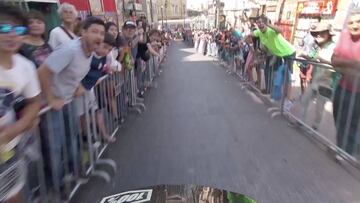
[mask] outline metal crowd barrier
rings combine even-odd
[[[294,64],[291,71],[287,68],[283,61],[276,60],[273,56],[259,56],[255,54],[256,63],[248,71],[245,63],[246,59],[241,63],[237,65],[235,59],[236,54],[227,48],[221,48],[217,45],[215,50],[213,47],[207,55],[217,57],[219,64],[226,68],[226,72],[237,75],[244,85],[249,86],[261,95],[274,106],[267,110],[273,117],[281,115],[289,120],[289,125],[295,127],[301,127],[326,148],[337,161],[345,160],[353,166],[360,169],[360,81],[360,73],[356,70],[347,70],[335,68],[329,65],[297,58],[290,59]],[[348,77],[351,82],[348,86],[356,87],[351,91],[343,88],[339,85],[343,79]],[[194,47],[198,52],[200,41],[195,39]]]
[[[166,46],[161,50],[161,57],[151,57],[148,62],[138,61],[140,70],[136,75],[134,71],[116,72],[102,77],[94,88],[85,92],[83,96],[77,97],[70,101],[59,112],[47,107],[43,108],[39,115],[39,124],[35,126],[33,130],[29,131],[22,142],[24,152],[20,154],[24,157],[27,174],[24,178],[25,186],[22,192],[25,202],[31,203],[38,202],[66,202],[72,199],[81,186],[88,183],[90,178],[95,176],[104,179],[108,184],[111,180],[111,174],[115,173],[117,169],[116,163],[110,159],[102,157],[109,144],[104,138],[104,133],[114,139],[119,133],[120,125],[125,121],[129,112],[134,109],[139,113],[145,110],[143,100],[137,97],[139,91],[149,89],[160,70],[160,65],[166,52]],[[99,169],[98,165],[105,165],[110,166],[112,172]]]
[[[358,92],[360,91],[360,73],[356,70],[347,70],[339,68],[335,68],[329,65],[310,61],[302,59],[294,59],[294,69],[293,74],[284,72],[284,77],[291,79],[291,90],[288,95],[282,93],[280,101],[280,113],[284,114],[290,118],[290,123],[295,126],[301,126],[308,130],[336,156],[340,156],[341,158],[346,160],[354,166],[360,169],[360,165],[359,161],[360,155],[360,96]],[[304,71],[304,67],[298,68],[305,65],[309,68]],[[307,73],[307,71],[312,71],[312,73]],[[351,91],[350,87],[353,87]]]

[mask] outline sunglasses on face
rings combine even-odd
[[[13,32],[17,33],[16,34],[16,35],[21,36],[26,34],[27,30],[28,29],[24,26],[14,26],[10,24],[0,24],[0,34],[7,34]]]
[[[310,34],[314,37],[320,37],[325,35],[329,32],[327,31],[322,31],[320,32],[314,32]]]

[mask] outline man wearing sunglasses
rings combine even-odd
[[[26,19],[21,11],[17,8],[0,2],[0,97],[0,202],[21,202],[21,198],[19,194],[25,182],[26,168],[22,159],[23,154],[19,152],[19,148],[20,139],[24,133],[32,127],[37,117],[40,106],[40,89],[35,66],[34,64],[17,53],[22,43],[27,30],[25,26]],[[25,98],[25,102],[19,116],[15,116],[14,106],[19,97]]]

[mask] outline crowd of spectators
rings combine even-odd
[[[115,90],[114,83],[110,83],[106,95],[96,96],[95,92],[99,94],[106,94],[95,87],[105,75],[120,74],[123,81],[127,71],[134,70],[136,76],[141,77],[143,70],[139,61],[148,61],[151,56],[159,56],[159,50],[170,41],[165,36],[166,32],[150,29],[144,16],[138,19],[134,11],[131,16],[120,28],[113,22],[105,22],[100,18],[89,16],[85,19],[79,18],[75,7],[65,2],[59,6],[58,13],[62,23],[47,35],[45,17],[41,12],[35,11],[26,12],[13,5],[0,2],[0,148],[0,202],[27,202],[21,191],[28,179],[27,164],[23,161],[26,144],[22,144],[25,137],[35,136],[31,131],[35,128],[40,130],[41,137],[42,155],[44,159],[45,168],[51,168],[46,179],[49,190],[56,184],[63,191],[64,171],[63,149],[69,150],[71,165],[80,164],[78,144],[80,135],[68,132],[68,125],[74,125],[72,118],[80,120],[80,129],[84,128],[85,112],[94,109],[96,113],[96,125],[104,142],[111,144],[116,141],[104,124],[104,112],[110,108],[114,119],[120,123],[125,119],[116,109],[120,108],[114,98]],[[109,97],[109,106],[105,109],[99,109],[102,97]],[[145,90],[136,89],[139,98],[143,96]],[[84,100],[93,106],[84,107]],[[47,116],[40,116],[43,109]],[[50,136],[47,132],[52,132]]]
[[[294,44],[285,39],[282,34],[282,29],[276,26],[264,15],[248,19],[240,26],[236,26],[223,30],[214,29],[210,30],[195,30],[191,33],[187,33],[184,39],[192,44],[198,53],[217,58],[223,66],[229,67],[228,72],[235,73],[242,79],[257,87],[263,94],[269,95],[272,101],[281,101],[285,112],[293,112],[295,103],[300,103],[300,111],[299,116],[302,121],[309,119],[309,107],[312,102],[316,103],[315,111],[310,114],[315,114],[310,122],[313,129],[317,131],[321,123],[326,102],[333,102],[333,118],[336,128],[336,144],[345,151],[352,155],[359,154],[359,131],[360,104],[359,90],[360,85],[358,72],[360,57],[358,56],[360,44],[360,9],[353,9],[349,14],[342,32],[338,34],[338,41],[330,21],[320,20],[316,23],[311,25],[306,35]],[[295,90],[295,81],[300,81],[300,95]],[[337,160],[342,158],[336,156]]]

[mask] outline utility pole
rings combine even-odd
[[[153,7],[152,0],[150,0],[150,16],[151,24],[151,28],[153,28],[154,19],[153,18]]]
[[[181,5],[183,12],[182,11],[183,19],[183,28],[185,31],[185,25],[186,11],[186,7],[183,3],[183,0],[181,1]]]
[[[217,20],[216,19],[217,25],[216,26],[219,30],[220,28],[220,0],[216,0],[216,6],[217,12],[216,16]]]
[[[168,0],[165,0],[165,16],[166,24],[167,28],[168,26],[167,22],[168,23],[167,21],[168,17],[167,12],[168,14],[167,10],[168,12]]]
[[[161,15],[162,25],[162,29],[164,29],[164,18],[163,20],[164,16],[163,13],[164,7],[162,4],[161,9]]]
[[[215,16],[216,14],[215,19],[215,23],[216,21],[215,26],[217,28],[219,28],[219,2],[218,4],[219,0],[215,0]]]

